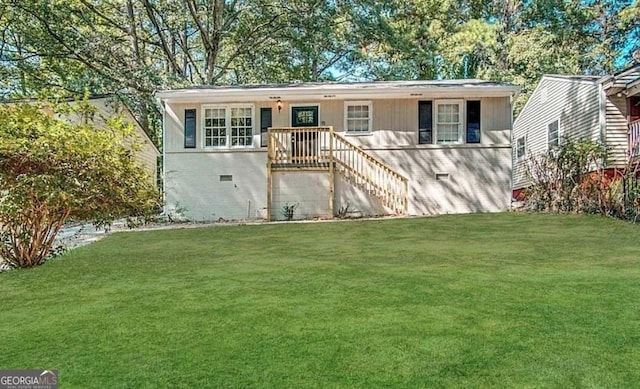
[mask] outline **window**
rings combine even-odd
[[[252,108],[242,107],[244,108],[231,108],[231,146],[252,146]]]
[[[460,101],[450,101],[444,100],[436,103],[436,140],[438,144],[451,144],[462,143],[461,118],[462,117],[461,110],[462,105]]]
[[[268,128],[272,126],[272,108],[261,108],[260,113],[260,127],[261,143],[261,147],[268,147]]]
[[[196,109],[185,109],[184,124],[184,148],[196,148]]]
[[[203,117],[204,147],[248,147],[252,146],[253,140],[253,108],[249,106],[218,106],[214,107],[203,107]]]
[[[370,102],[347,102],[345,105],[345,128],[347,133],[367,133],[371,132],[372,106]]]
[[[419,121],[418,125],[419,129],[419,144],[433,144],[432,129],[432,118],[433,114],[431,101],[419,101],[418,105],[419,115]]]
[[[526,152],[525,136],[518,138],[516,142],[516,156],[517,160],[521,160],[525,158]]]
[[[559,145],[559,124],[558,120],[556,120],[549,124],[548,125],[548,149],[551,150],[557,148]]]
[[[204,133],[205,147],[223,147],[227,145],[226,140],[226,108],[212,108],[204,110]]]
[[[481,135],[481,101],[467,101],[466,108],[467,106],[466,115],[466,143],[480,143]]]

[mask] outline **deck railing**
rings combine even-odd
[[[332,127],[291,127],[287,128],[270,128],[268,148],[269,164],[270,169],[285,169],[289,168],[300,169],[326,169],[337,172],[353,185],[380,199],[386,207],[399,214],[406,214],[408,210],[408,180],[383,162],[369,154],[365,151],[334,132]]]
[[[630,158],[634,158],[640,156],[640,120],[637,120],[629,123],[629,154]]]

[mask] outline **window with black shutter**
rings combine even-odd
[[[261,108],[260,113],[260,125],[261,143],[261,147],[267,147],[268,143],[268,128],[272,126],[272,108]]]
[[[432,101],[420,101],[418,106],[419,110],[419,144],[433,144],[432,116]]]
[[[185,109],[184,130],[184,148],[196,148],[196,109]]]
[[[466,120],[466,143],[480,143],[481,139],[481,101],[467,101]]]

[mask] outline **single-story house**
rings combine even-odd
[[[624,170],[630,158],[640,156],[640,62],[617,73],[603,77],[583,75],[544,75],[514,122],[512,141],[513,149],[513,196],[519,198],[523,189],[530,185],[527,169],[528,157],[551,150],[561,144],[563,138],[588,139],[607,145],[610,149],[610,155],[606,167],[612,175],[615,170]]]
[[[504,211],[510,206],[512,106],[521,88],[511,84],[477,80],[440,80],[343,83],[302,83],[282,85],[246,85],[222,87],[207,86],[158,92],[157,97],[163,109],[163,145],[165,213],[179,213],[192,220],[284,219],[287,209],[293,210],[293,218],[331,217],[335,215],[372,215],[395,214],[424,215],[455,213]]]

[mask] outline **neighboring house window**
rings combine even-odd
[[[419,115],[419,121],[418,125],[419,129],[419,144],[432,144],[433,142],[432,131],[433,133],[432,120],[433,116],[432,103],[431,101],[419,101],[418,105]]]
[[[371,132],[372,108],[372,104],[369,102],[347,102],[345,105],[345,128],[347,133],[367,133]]]
[[[559,122],[560,121],[556,120],[549,124],[548,125],[548,149],[550,150],[559,147]]]
[[[526,154],[526,149],[525,136],[518,138],[516,142],[516,156],[517,160],[523,160]]]
[[[203,121],[204,143],[204,147],[247,147],[252,145],[253,133],[253,108],[249,106],[233,107],[226,106],[210,107],[203,107]]]
[[[481,101],[467,101],[466,119],[466,143],[480,143],[481,139]]]
[[[272,108],[261,108],[260,113],[260,127],[261,143],[261,147],[268,147],[268,128],[272,126]]]
[[[231,108],[231,146],[252,146],[252,108],[242,107],[244,108]]]
[[[184,148],[196,148],[196,109],[185,109],[184,124]]]
[[[450,101],[444,100],[442,101],[436,101],[436,119],[435,117],[436,140],[438,144],[449,144],[462,143],[462,101]]]

